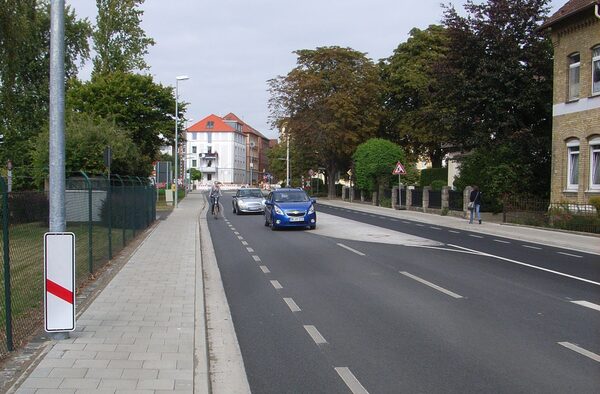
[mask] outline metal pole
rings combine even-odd
[[[90,274],[93,273],[93,222],[92,209],[93,205],[92,196],[92,187],[91,182],[89,178],[85,172],[81,170],[80,172],[83,176],[87,187],[88,195],[88,269]]]
[[[0,176],[0,191],[2,194],[2,207],[0,207],[2,214],[2,227],[3,249],[4,284],[5,310],[5,331],[8,351],[14,351],[12,331],[12,308],[11,285],[10,255],[9,240],[9,216],[8,195],[8,191],[3,178]]]
[[[174,175],[175,186],[174,207],[177,208],[178,206],[178,157],[179,153],[178,140],[178,83],[180,79],[176,78],[176,92],[175,115],[175,147],[174,154],[175,158],[174,159],[175,167],[174,171],[175,177]]]
[[[13,164],[11,160],[9,159],[7,162],[7,173],[8,189],[8,193],[11,193],[12,191],[12,174]]]
[[[49,163],[49,231],[54,232],[63,232],[66,228],[65,195],[65,139],[64,135],[65,127],[64,114],[65,108],[64,85],[65,81],[64,60],[65,55],[64,8],[64,0],[52,0],[51,5],[50,52],[50,106],[49,110],[50,118]]]
[[[286,137],[286,186],[290,186],[290,171],[289,152],[289,134],[287,134]]]

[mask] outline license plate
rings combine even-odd
[[[304,221],[304,218],[302,217],[290,217],[289,220],[291,222],[299,222]]]

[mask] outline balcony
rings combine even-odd
[[[198,155],[201,160],[214,160],[218,159],[218,153],[216,152],[207,152],[203,153],[199,153]]]
[[[213,166],[207,167],[209,166],[200,166],[198,169],[203,173],[216,173],[217,171],[217,167]]]

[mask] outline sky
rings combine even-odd
[[[186,118],[191,119],[190,125],[211,114],[222,116],[232,112],[269,138],[277,138],[279,132],[270,128],[268,103],[269,97],[267,81],[280,75],[285,75],[296,66],[296,56],[293,51],[328,46],[348,47],[365,53],[374,61],[391,56],[396,47],[407,40],[409,31],[415,27],[425,30],[429,25],[440,23],[443,11],[440,0],[221,0],[211,1],[189,0],[147,0],[139,7],[143,10],[142,29],[157,42],[145,57],[155,81],[164,85],[175,86],[176,76],[187,75],[191,79],[178,82],[179,100],[189,103]],[[66,0],[80,18],[88,18],[94,25],[97,13],[95,0]],[[80,78],[88,80],[93,66],[90,60],[80,71]],[[567,0],[550,0],[551,14],[559,9]],[[463,0],[451,1],[457,9],[462,9]]]

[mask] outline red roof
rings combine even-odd
[[[266,139],[266,137],[239,118],[238,116],[232,113],[229,113],[223,117],[223,119],[228,120],[236,121],[241,124],[242,124],[242,129],[243,133],[247,134],[248,133],[254,134],[262,138]]]
[[[230,126],[220,117],[216,115],[212,114],[195,123],[191,126],[186,129],[186,131],[191,132],[235,132],[235,129]],[[212,128],[211,126],[210,122],[212,122]]]
[[[600,0],[569,0],[566,4],[561,7],[558,11],[551,16],[542,24],[541,28],[544,29],[550,27],[555,24],[569,17],[584,11],[589,8],[591,9],[596,4],[600,4]]]

